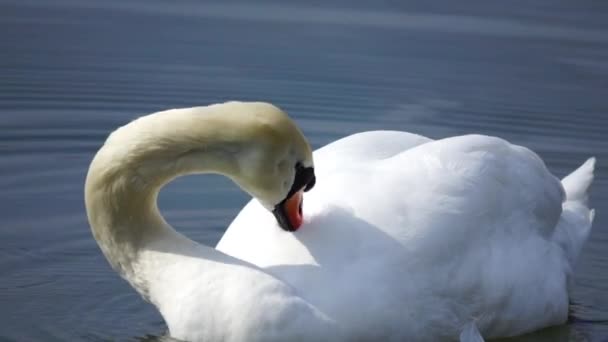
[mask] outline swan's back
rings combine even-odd
[[[354,134],[342,139],[333,142],[320,148],[314,152],[315,159],[324,161],[317,164],[317,173],[319,168],[324,169],[328,169],[341,166],[345,163],[366,163],[388,158],[419,145],[432,141],[432,140],[423,136],[411,133],[396,131],[368,131]]]

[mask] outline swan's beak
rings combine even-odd
[[[303,224],[303,213],[302,209],[303,203],[303,192],[308,191],[314,187],[316,180],[313,167],[304,167],[299,164],[296,167],[296,171],[294,181],[290,190],[286,198],[274,207],[272,212],[281,228],[287,231],[295,231]]]
[[[283,230],[294,232],[302,225],[303,219],[302,211],[303,197],[303,190],[300,190],[292,195],[291,197],[287,198],[274,207],[273,213],[278,223]]]

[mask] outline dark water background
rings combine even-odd
[[[92,239],[84,213],[82,188],[87,165],[109,131],[140,115],[162,109],[214,103],[231,99],[272,101],[285,109],[295,118],[316,148],[352,132],[383,128],[411,131],[436,138],[473,132],[500,136],[538,151],[553,172],[562,177],[593,154],[599,159],[592,197],[597,212],[594,230],[578,264],[572,299],[573,322],[518,341],[608,341],[608,129],[608,2],[587,0],[485,1],[303,1],[213,2],[142,0],[109,1],[71,0],[0,0],[0,341],[85,341],[154,339],[166,330],[161,317],[111,270]],[[160,199],[165,215],[176,228],[202,243],[214,244],[247,199],[234,185],[218,176],[182,178],[166,188]]]

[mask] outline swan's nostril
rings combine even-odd
[[[298,211],[299,209],[299,215],[302,216],[303,212],[302,208],[303,202],[304,201],[300,201]]]

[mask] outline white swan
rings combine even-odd
[[[396,132],[368,132],[342,139],[315,152],[317,186],[305,196],[304,216],[300,210],[303,189],[314,186],[312,156],[305,138],[282,111],[266,103],[233,103],[155,113],[132,122],[113,133],[91,163],[85,187],[87,213],[95,237],[112,266],[161,311],[173,337],[189,341],[386,340],[435,340],[442,339],[481,340],[477,328],[487,337],[508,336],[563,322],[568,312],[567,281],[577,255],[590,229],[593,213],[586,205],[587,190],[593,178],[593,159],[560,182],[549,173],[540,159],[531,151],[492,137],[468,136],[434,141],[415,135]],[[178,175],[207,172],[223,173],[258,200],[250,203],[235,220],[216,249],[197,244],[174,231],[161,217],[155,204],[161,186]]]

